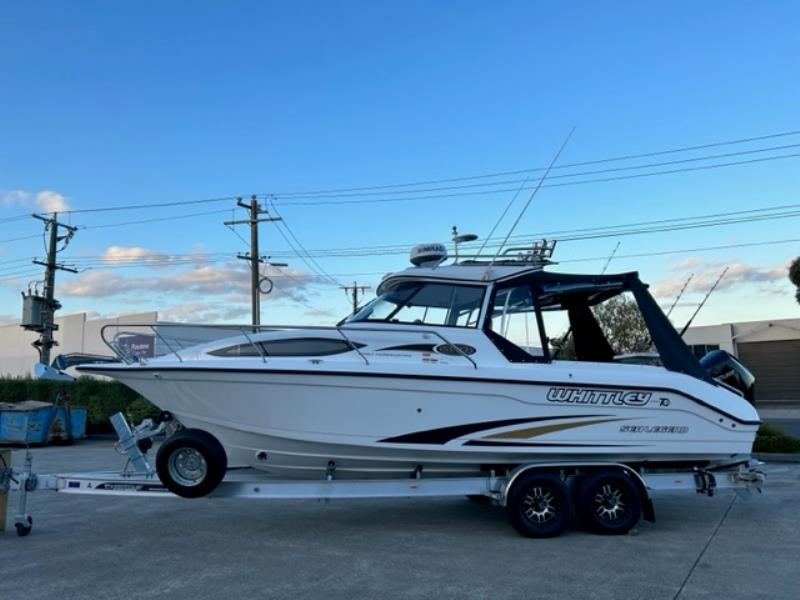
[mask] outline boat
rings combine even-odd
[[[309,479],[456,477],[512,469],[521,464],[620,464],[636,468],[704,468],[748,462],[760,419],[746,392],[712,376],[693,355],[635,272],[608,274],[555,273],[541,251],[507,252],[493,260],[465,257],[448,264],[443,244],[424,244],[412,250],[412,267],[384,277],[371,301],[338,324],[330,327],[289,327],[223,326],[211,341],[179,348],[165,323],[150,326],[167,353],[154,359],[133,356],[120,341],[128,326],[116,325],[103,336],[121,358],[118,362],[80,365],[78,371],[115,378],[153,402],[176,433],[159,450],[158,474],[168,487],[183,496],[207,495],[231,466],[252,467],[279,477]],[[658,361],[639,364],[617,350],[594,316],[595,307],[619,297],[637,305]],[[561,355],[565,331],[572,337],[574,356]]]

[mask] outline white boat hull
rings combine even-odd
[[[200,364],[171,369],[135,365],[84,369],[116,378],[174,415],[186,427],[202,429],[214,435],[225,448],[230,466],[254,467],[284,477],[319,478],[333,467],[337,477],[408,477],[421,467],[424,473],[462,475],[492,468],[538,461],[612,461],[630,464],[727,462],[750,454],[757,426],[706,402],[676,386],[643,385],[613,386],[615,369],[660,371],[663,382],[692,379],[652,367],[609,365],[596,384],[559,373],[553,383],[535,378],[548,372],[526,364],[526,380],[493,379],[466,368],[449,367],[449,375],[418,375],[374,371],[294,371],[262,365],[249,369],[208,368]],[[691,380],[715,393],[733,395],[708,384]]]

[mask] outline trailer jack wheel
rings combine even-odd
[[[24,537],[30,534],[32,527],[33,521],[31,516],[26,516],[23,522],[19,522],[15,523],[15,528],[19,537]]]
[[[222,480],[227,469],[227,459],[224,448],[214,436],[207,432],[197,429],[185,429],[179,431],[167,439],[159,449],[156,460],[157,472],[160,480],[170,491],[181,497],[194,498],[205,496],[212,492]]]

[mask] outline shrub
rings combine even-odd
[[[53,401],[58,390],[63,389],[68,394],[71,405],[87,408],[87,433],[113,432],[109,419],[116,412],[124,412],[135,424],[148,417],[156,418],[160,411],[148,401],[129,388],[118,382],[100,380],[88,377],[81,377],[71,383],[65,383],[39,380],[28,378],[0,378],[0,402],[9,402],[14,403],[28,400]]]
[[[753,449],[755,452],[792,453],[800,452],[800,439],[788,435],[778,428],[771,425],[762,425],[757,434]]]

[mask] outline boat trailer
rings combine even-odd
[[[636,470],[627,465],[609,462],[539,462],[522,465],[500,475],[491,470],[486,475],[470,477],[426,477],[421,466],[406,478],[386,479],[335,479],[335,465],[330,465],[325,477],[318,480],[299,480],[277,479],[253,469],[229,469],[224,480],[206,497],[215,498],[286,499],[335,499],[462,496],[478,497],[505,507],[514,482],[532,470],[546,470],[558,473],[565,481],[584,470],[607,468],[625,471],[638,482],[646,503],[643,512],[644,519],[655,521],[649,491],[694,492],[711,496],[719,489],[733,489],[738,491],[761,490],[766,476],[759,468],[764,464],[753,459],[707,469],[697,468],[674,472]],[[0,453],[0,497],[10,491],[18,491],[18,507],[13,523],[19,536],[26,536],[31,532],[33,520],[27,509],[27,494],[34,491],[49,490],[67,494],[88,494],[97,496],[176,497],[161,482],[147,455],[153,437],[162,434],[168,425],[163,420],[157,427],[150,418],[132,429],[122,413],[117,413],[110,419],[118,437],[115,448],[128,459],[121,472],[85,472],[66,474],[36,474],[33,469],[33,457],[30,448],[26,449],[23,468],[15,469]],[[5,514],[0,509],[0,517],[5,524]]]

